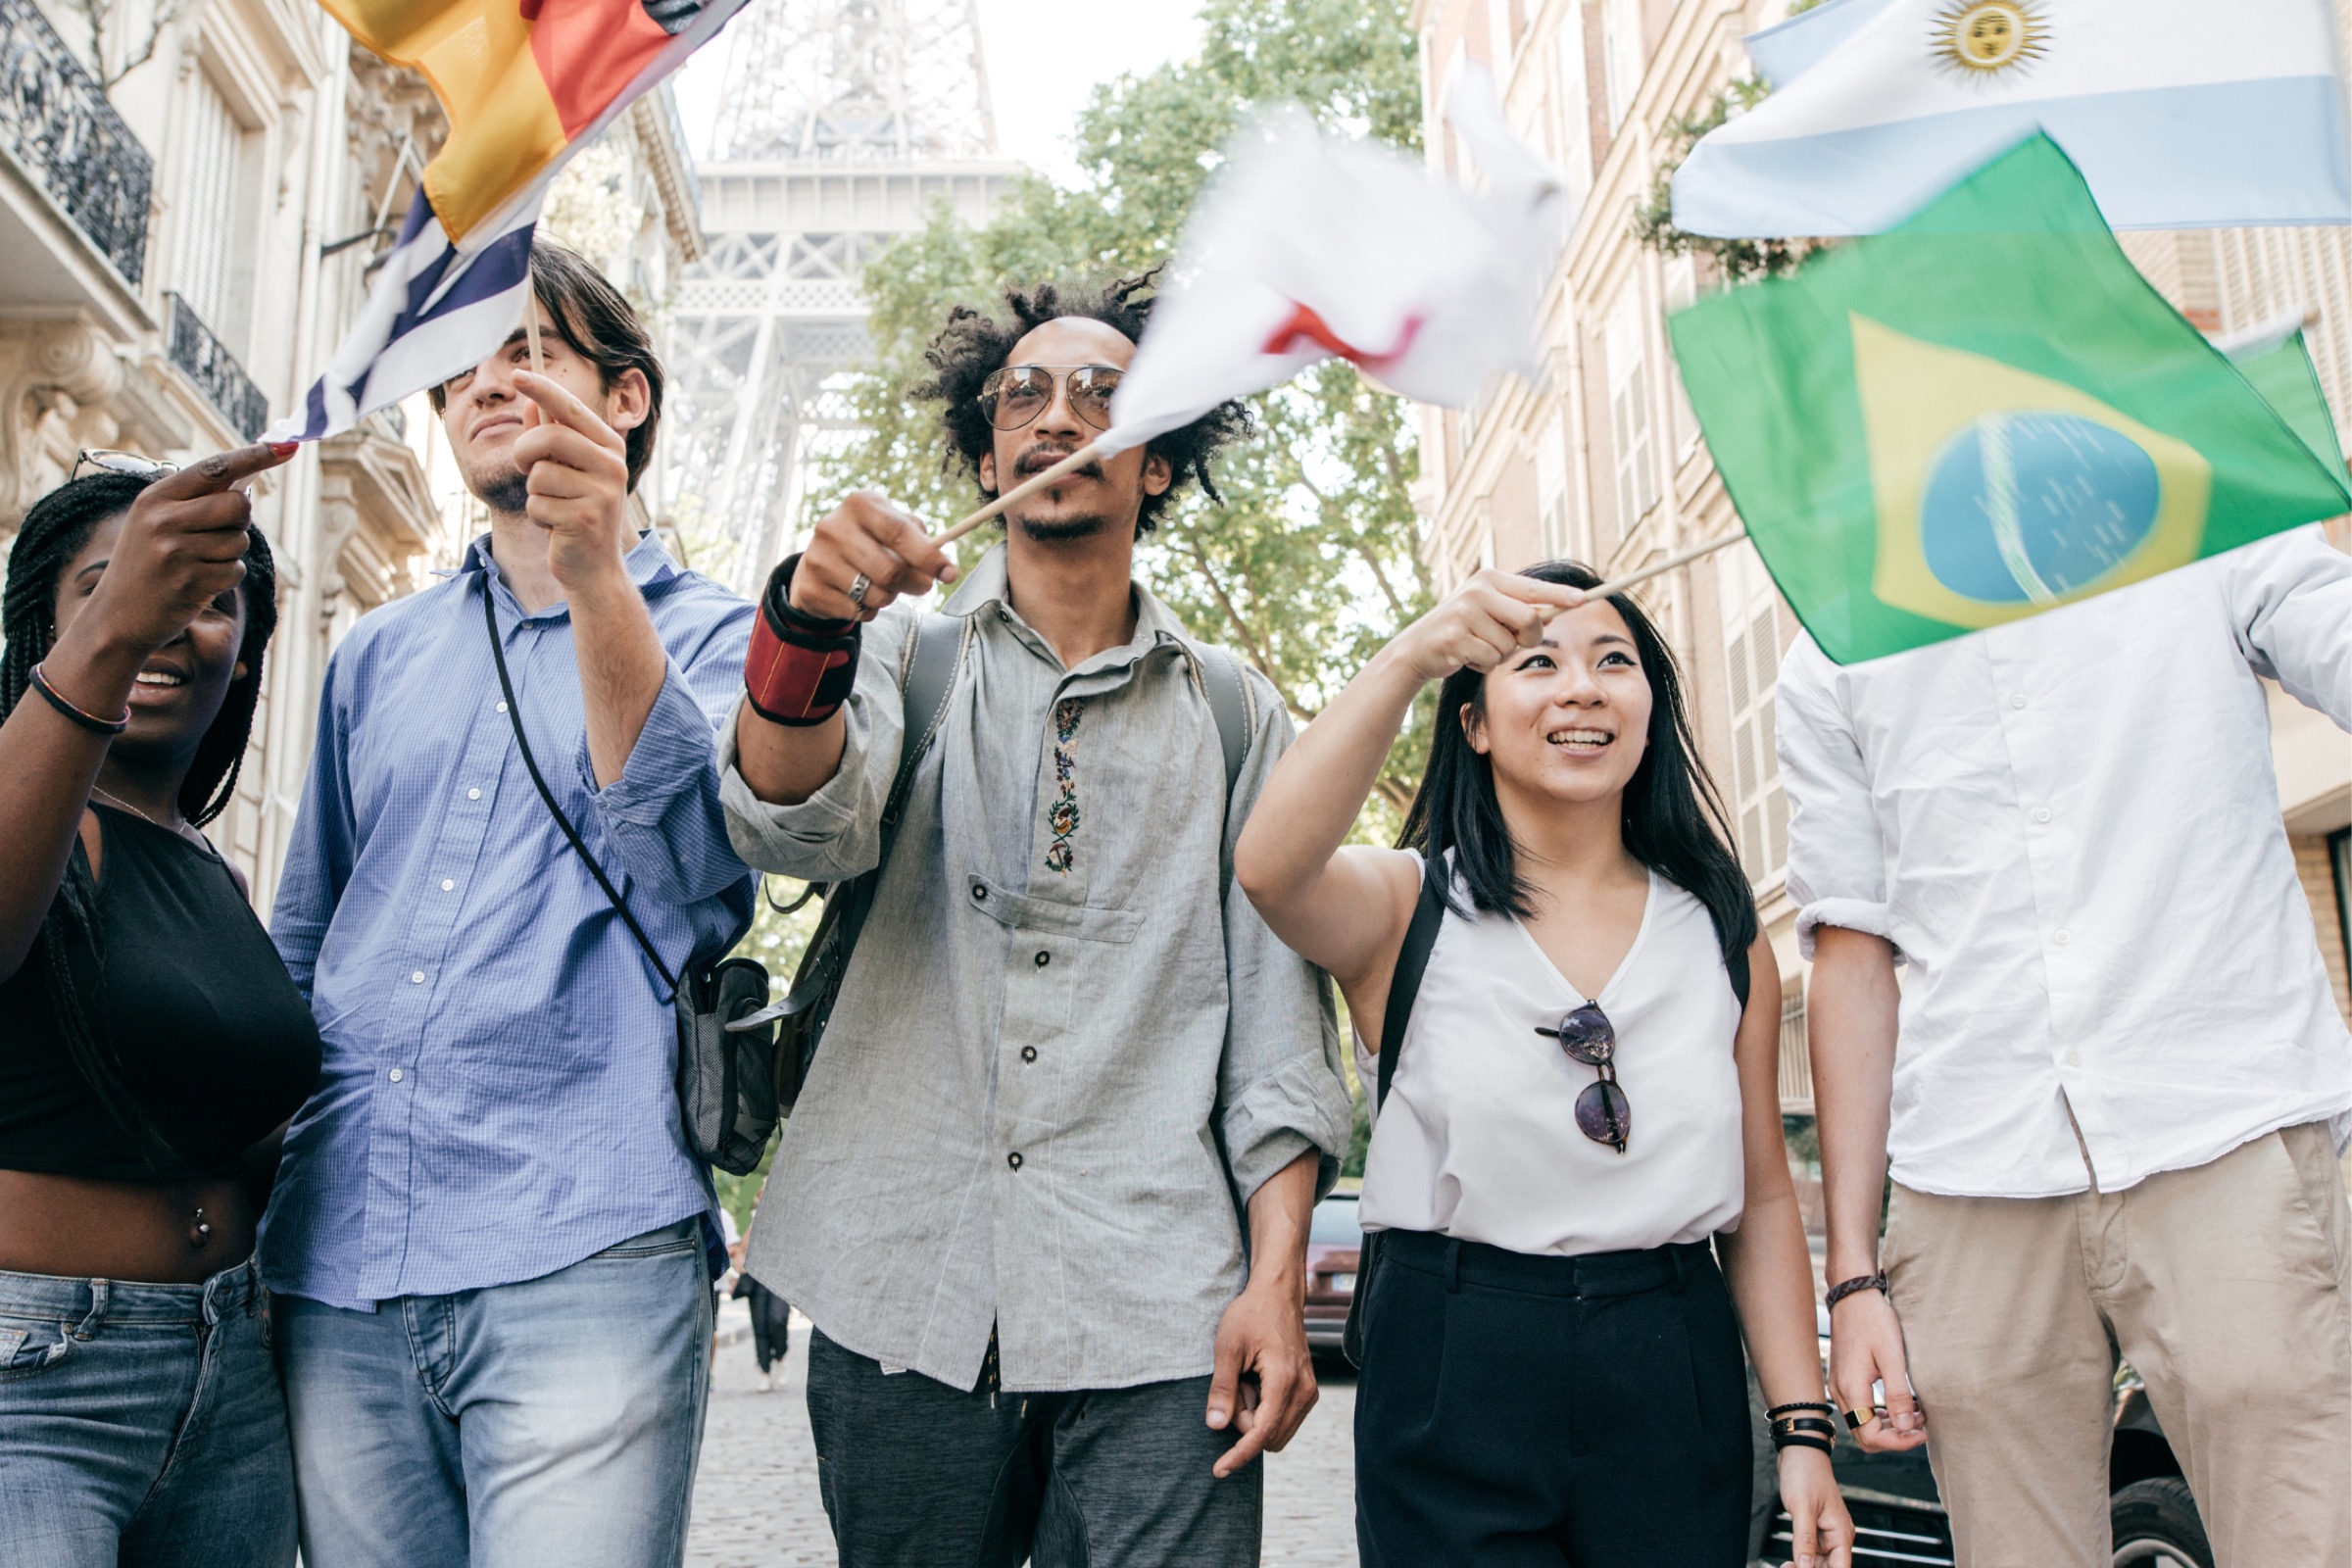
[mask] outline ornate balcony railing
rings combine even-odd
[[[170,304],[170,361],[190,377],[233,429],[249,441],[257,439],[268,423],[268,401],[191,307],[176,293],[166,294]]]
[[[153,170],[149,155],[32,0],[0,0],[0,144],[7,147],[130,284],[141,280]]]

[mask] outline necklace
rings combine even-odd
[[[121,809],[128,811],[151,824],[209,849],[209,844],[200,833],[183,821],[175,822],[160,821],[133,804],[115,796],[93,783],[91,787],[92,795]]]

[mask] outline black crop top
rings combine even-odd
[[[117,1121],[74,1064],[50,1003],[46,939],[37,940],[21,969],[0,984],[0,1168],[131,1181],[233,1174],[243,1152],[298,1110],[317,1078],[321,1052],[313,1017],[264,929],[218,856],[142,818],[101,807],[103,840],[97,900],[104,937],[103,1020],[130,1098],[146,1112],[182,1163],[179,1168],[146,1154],[153,1143]]]

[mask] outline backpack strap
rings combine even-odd
[[[1417,996],[1446,909],[1439,869],[1424,856],[1420,890],[1414,911],[1396,957],[1387,998],[1380,1048],[1375,1108],[1384,1106]]]
[[[1238,782],[1254,727],[1251,721],[1250,692],[1240,662],[1230,651],[1215,645],[1200,646],[1198,663],[1222,749],[1228,802]]]
[[[881,858],[886,862],[902,818],[916,767],[944,725],[953,689],[971,636],[971,617],[934,612],[920,615],[908,637],[900,671],[905,732],[898,766],[881,819]]]

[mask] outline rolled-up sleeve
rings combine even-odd
[[[718,736],[719,791],[728,835],[738,856],[755,868],[811,882],[845,882],[879,864],[881,817],[897,769],[906,728],[900,667],[916,612],[895,605],[864,629],[858,675],[845,709],[845,749],[835,775],[806,801],[789,807],[760,800],[743,777],[738,764],[735,710],[731,710]]]
[[[1822,924],[1864,932],[1893,942],[1888,904],[1886,867],[1876,804],[1860,748],[1834,688],[1835,668],[1808,636],[1800,636],[1783,664],[1778,693],[1778,753],[1790,811],[1787,885],[1789,899],[1798,908],[1796,927],[1801,954],[1810,960],[1816,932]]]
[[[747,877],[747,866],[732,849],[720,801],[714,743],[716,726],[730,713],[734,695],[740,690],[752,607],[742,604],[735,612],[719,617],[681,660],[673,652],[662,685],[618,778],[599,790],[584,732],[574,761],[582,784],[594,800],[600,825],[628,874],[666,902],[687,905],[716,896]]]
[[[2316,525],[2237,550],[2225,557],[2227,593],[2240,648],[2257,673],[2271,676],[2301,703],[2329,716],[2341,728],[2352,731],[2352,558],[2331,546]]]
[[[1351,1132],[1351,1105],[1342,1068],[1336,1011],[1330,978],[1284,946],[1264,924],[1236,879],[1227,878],[1223,901],[1229,986],[1227,1030],[1220,1069],[1219,1118],[1228,1167],[1235,1188],[1245,1203],[1266,1180],[1312,1148],[1320,1154],[1317,1199],[1332,1189]],[[1252,672],[1258,718],[1247,760],[1228,804],[1224,857],[1230,866],[1233,846],[1272,768],[1293,738],[1290,722],[1270,685]]]

